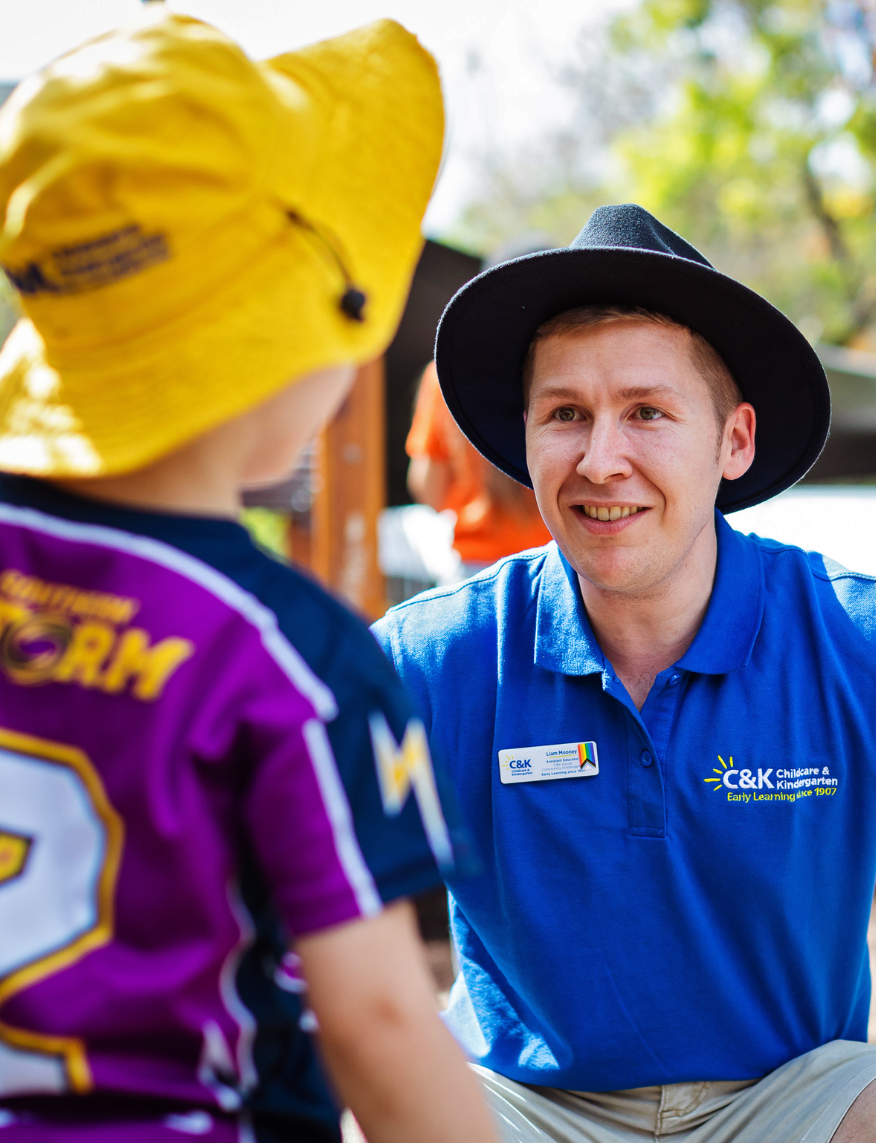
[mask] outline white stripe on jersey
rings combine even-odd
[[[258,1029],[255,1017],[240,997],[237,987],[238,970],[246,954],[253,945],[256,935],[255,923],[246,906],[238,885],[232,882],[227,888],[228,903],[238,925],[240,936],[238,942],[225,959],[220,976],[220,991],[226,1009],[238,1025],[239,1035],[236,1054],[238,1073],[243,1093],[248,1094],[258,1086],[259,1078],[253,1055],[254,1045]]]
[[[317,677],[279,628],[276,615],[254,596],[218,570],[165,542],[103,525],[79,523],[50,515],[37,510],[0,503],[0,521],[73,542],[88,543],[135,556],[164,567],[198,584],[239,614],[259,632],[265,650],[298,691],[310,700],[321,719],[330,720],[339,712],[331,689]],[[321,732],[321,744],[315,748],[304,733],[332,832],[335,850],[362,915],[370,916],[380,911],[382,904],[372,876],[359,845],[350,808],[329,740],[322,723],[310,719],[303,727],[318,726]]]

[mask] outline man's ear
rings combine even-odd
[[[738,479],[747,472],[753,462],[755,454],[756,413],[752,405],[743,401],[736,408],[725,425],[723,436],[721,454],[724,459],[722,474],[723,478],[729,480]]]

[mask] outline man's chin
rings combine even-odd
[[[581,545],[558,540],[558,545],[566,559],[578,576],[599,591],[627,593],[637,593],[643,582],[648,580],[646,562],[640,558],[632,558],[633,552],[596,552]]]
[[[581,575],[586,567],[600,578],[604,575],[612,581],[619,577],[622,581],[631,575],[635,578],[636,569],[649,561],[644,556],[649,545],[643,542],[644,536],[640,535],[641,528],[610,534],[595,534],[591,528],[582,524],[579,516],[564,513],[563,518],[558,522],[561,526],[555,529],[550,521],[548,526],[566,558]]]

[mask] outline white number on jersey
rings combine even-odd
[[[0,1097],[40,1092],[85,1091],[92,1085],[83,1043],[74,1037],[12,1027],[2,1019],[2,1007],[12,996],[69,966],[112,938],[114,892],[123,839],[123,823],[108,801],[101,780],[84,754],[75,748],[0,729]]]

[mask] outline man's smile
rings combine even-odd
[[[605,521],[613,521],[639,512],[641,506],[635,506],[611,504],[586,504],[574,505],[576,509],[584,511],[590,518]]]
[[[590,501],[590,502],[571,504],[570,508],[580,520],[586,531],[594,535],[612,535],[625,530],[650,511],[648,506]]]

